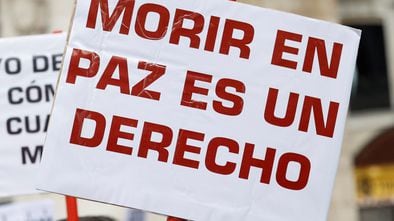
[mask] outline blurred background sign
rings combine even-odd
[[[394,127],[383,132],[370,141],[357,155],[355,159],[355,175],[357,187],[357,197],[360,208],[360,217],[361,221],[390,221],[394,220],[394,140]]]
[[[357,193],[359,202],[364,205],[374,205],[378,206],[384,204],[390,204],[394,203],[394,163],[391,165],[379,165],[363,167],[356,169],[357,188]]]
[[[14,203],[10,204],[0,205],[0,220],[3,221],[50,221],[54,220],[54,202],[50,200],[42,200],[38,201],[34,201],[19,203]]]

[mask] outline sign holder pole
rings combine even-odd
[[[66,196],[65,198],[66,198],[67,217],[67,221],[79,221],[78,211],[77,200],[75,197]]]
[[[78,211],[77,200],[75,197],[65,196],[66,201],[67,215],[67,221],[79,221]],[[52,33],[54,34],[58,34],[62,33],[62,30],[53,30]]]

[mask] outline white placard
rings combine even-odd
[[[66,42],[66,34],[51,34],[45,35],[19,37],[0,39],[0,126],[0,137],[1,141],[0,148],[0,197],[7,196],[36,193],[37,192],[35,187],[36,181],[37,166],[40,160],[48,123],[50,110],[52,106],[55,88],[62,60],[62,56]]]
[[[320,221],[325,220],[338,161],[348,106],[360,32],[351,28],[294,15],[231,2],[216,0],[192,0],[188,1],[164,0],[109,1],[105,0],[78,0],[75,15],[43,156],[39,189],[200,221],[254,221],[258,220],[281,221]]]
[[[42,200],[38,201],[22,202],[11,203],[13,204],[0,205],[0,219],[3,221],[38,221],[36,220],[45,221],[50,221],[54,220],[54,202],[50,200]]]

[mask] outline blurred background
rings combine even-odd
[[[363,31],[353,86],[349,113],[341,157],[335,184],[328,221],[394,221],[394,0],[240,0],[240,2],[287,11],[311,17],[336,22],[357,28]],[[74,0],[0,0],[0,36],[4,37],[45,33],[57,30],[67,31],[71,18]],[[153,221],[166,220],[162,216],[151,214],[141,214],[140,212],[81,200],[79,204],[80,215],[107,215],[120,220],[138,221],[142,220]],[[65,217],[66,211],[63,197],[48,194],[39,196],[20,197],[0,200],[5,206],[9,202],[28,202],[46,199],[43,205],[53,210],[56,219]],[[2,210],[0,205],[0,216]]]

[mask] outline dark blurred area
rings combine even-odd
[[[350,25],[353,27],[362,30],[362,34],[357,61],[357,65],[353,85],[350,107],[351,111],[355,112],[360,111],[366,111],[376,109],[390,109],[390,101],[388,79],[388,72],[386,52],[386,42],[384,36],[384,31],[382,25],[376,24],[369,25],[368,23],[364,25]]]

